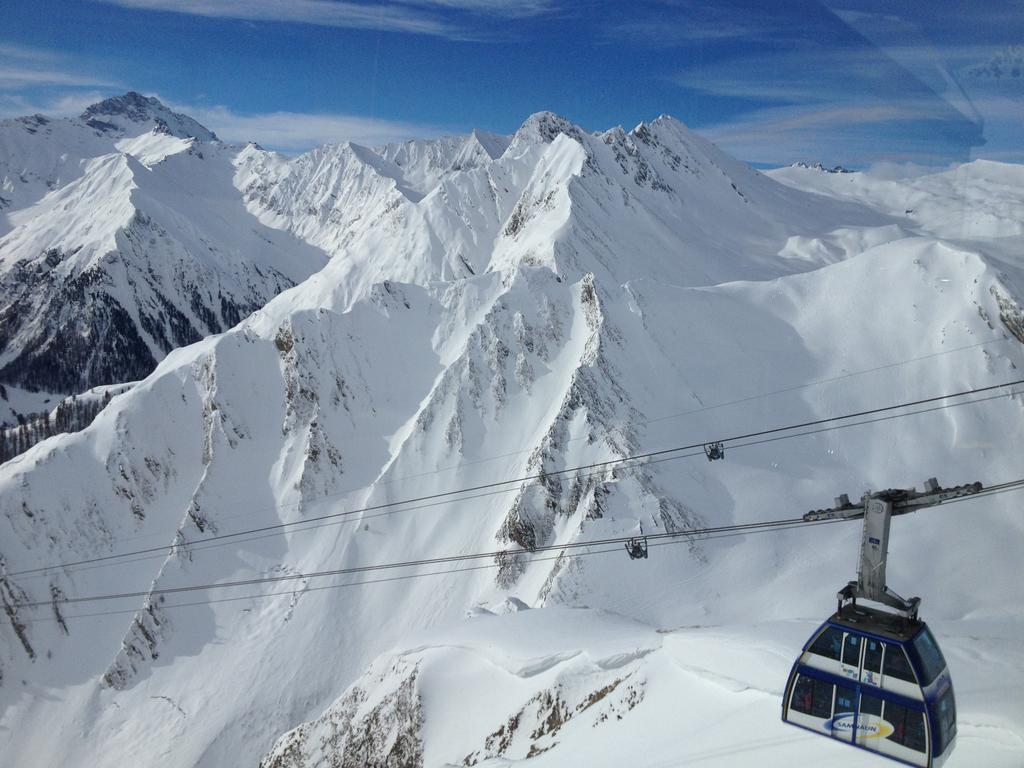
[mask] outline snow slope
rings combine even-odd
[[[620,283],[635,276],[631,262],[641,253],[646,276],[689,284],[711,284],[734,279],[759,279],[809,269],[902,234],[891,218],[841,201],[829,202],[792,190],[730,158],[665,115],[626,133],[620,128],[592,135],[549,112],[532,115],[509,141],[475,133],[459,142],[452,138],[387,146],[375,152],[353,144],[322,147],[292,160],[250,146],[240,159],[236,185],[244,190],[249,209],[267,226],[285,229],[332,255],[328,283],[333,305],[345,309],[385,280],[422,284],[434,280],[452,280],[524,264],[548,266],[559,274],[576,275],[598,268]],[[826,256],[783,250],[791,237],[825,242]],[[565,238],[551,237],[565,229]]]
[[[341,309],[366,296],[382,280],[418,283],[475,275],[524,260],[570,271],[576,248],[590,249],[607,269],[634,250],[661,257],[656,278],[710,283],[803,270],[842,257],[865,244],[900,236],[889,218],[840,202],[809,207],[808,198],[732,160],[667,116],[631,130],[589,134],[550,113],[537,113],[511,138],[482,133],[369,148],[351,144],[323,147],[291,160],[252,145],[230,148],[190,117],[175,113],[156,100],[131,92],[90,106],[78,119],[21,118],[0,123],[0,384],[47,396],[141,378],[171,349],[227,329],[281,291],[315,273],[331,256]],[[554,253],[548,238],[570,200],[581,214],[568,224],[579,233]],[[675,267],[677,254],[686,253],[691,273],[681,277]],[[726,219],[736,226],[708,233],[706,223]],[[796,246],[781,251],[785,238],[795,238]],[[519,234],[530,217],[538,221]]]
[[[830,173],[811,167],[792,166],[767,172],[770,177],[801,190],[810,191],[838,199],[856,200],[905,221],[907,225],[946,239],[1002,238],[1024,234],[1024,203],[1020,191],[1024,181],[1024,170],[1021,166],[985,160],[976,160],[940,172],[903,179],[876,177],[864,172]]]
[[[761,622],[740,628],[700,626],[658,629],[594,609],[546,608],[498,616],[481,611],[471,620],[409,639],[407,644],[380,657],[323,716],[284,735],[260,765],[267,768],[400,764],[512,766],[526,761],[537,766],[636,764],[648,768],[688,765],[834,765],[843,768],[886,764],[883,760],[821,738],[812,737],[780,722],[780,701],[794,654],[818,624],[797,620]],[[959,740],[953,764],[1009,768],[1020,764],[1019,725],[1024,708],[994,662],[998,659],[1019,669],[1024,660],[1013,626],[958,622],[949,627],[943,624],[944,648],[958,686]]]
[[[3,199],[0,215],[0,382],[17,388],[52,393],[75,393],[90,387],[142,378],[172,349],[233,326],[280,291],[301,281],[325,264],[325,254],[289,236],[258,224],[246,211],[232,182],[238,148],[227,147],[191,118],[171,112],[158,101],[131,93],[90,106],[79,119],[57,121],[39,117],[0,122],[0,173]]]
[[[544,112],[529,119],[497,156],[475,168],[454,170],[430,189],[393,160],[357,146],[326,147],[291,160],[249,146],[236,157],[234,182],[263,226],[289,231],[332,256],[324,268],[228,331],[171,352],[143,382],[113,399],[88,430],[44,441],[0,468],[0,596],[8,619],[0,627],[0,726],[13,764],[316,765],[336,757],[344,764],[503,764],[529,756],[539,764],[676,764],[682,755],[709,765],[793,765],[834,757],[852,766],[862,759],[778,723],[778,692],[794,653],[852,573],[859,532],[855,524],[653,547],[650,559],[634,564],[621,551],[593,556],[509,554],[464,572],[400,579],[446,568],[421,566],[346,578],[311,578],[311,572],[499,549],[519,550],[695,526],[794,517],[843,493],[913,484],[935,474],[945,484],[1016,479],[1024,425],[1022,396],[753,446],[728,448],[723,463],[691,458],[556,474],[558,470],[1020,378],[1024,365],[1024,264],[1005,238],[948,239],[885,208],[791,189],[727,157],[670,118],[594,135]],[[1010,494],[929,511],[894,523],[889,574],[895,590],[919,595],[947,646],[961,702],[963,764],[1020,765],[1024,720],[1016,695],[1024,668],[1009,642],[1022,626],[1019,499]],[[526,476],[504,492],[372,510],[279,533],[203,542],[216,536]],[[63,597],[168,589],[256,577],[287,580],[249,586],[67,605]],[[179,548],[34,574],[34,567],[175,543]],[[161,163],[192,163],[186,152]]]

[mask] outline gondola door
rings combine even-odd
[[[879,751],[881,742],[892,732],[892,726],[882,719],[883,702],[881,698],[872,694],[868,689],[862,688],[859,693],[858,712],[856,735],[856,743],[865,748]]]
[[[848,686],[837,685],[832,719],[830,721],[830,732],[833,737],[846,742],[853,742],[856,736],[857,694],[857,685],[860,681],[865,643],[865,638],[855,633],[845,633],[840,662],[842,675],[849,681]]]
[[[853,682],[859,682],[861,678],[861,668],[863,647],[865,638],[857,634],[847,633],[844,639],[841,660],[841,674]]]
[[[883,642],[869,637],[864,637],[862,641],[863,649],[860,676],[860,681],[872,686],[881,687],[882,683],[882,670]]]
[[[830,731],[833,737],[845,742],[853,742],[855,733],[856,721],[857,691],[852,685],[849,687],[837,684],[836,690],[833,714]]]

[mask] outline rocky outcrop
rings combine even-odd
[[[298,727],[281,737],[271,751],[260,763],[260,768],[423,768],[423,712],[417,685],[418,668],[399,658],[390,666],[381,670],[371,670],[330,708],[321,718]]]

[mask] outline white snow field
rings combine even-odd
[[[144,377],[169,350],[231,327],[282,290],[299,283],[328,262],[323,251],[275,229],[263,226],[246,210],[241,191],[233,185],[236,158],[245,148],[225,145],[192,119],[172,112],[158,101],[132,92],[91,106],[79,118],[59,120],[36,116],[0,121],[0,382],[12,390],[0,393],[0,418],[10,424],[27,410],[48,410],[45,400],[59,401],[61,395]],[[44,395],[26,398],[24,391]]]
[[[251,146],[237,154],[233,181],[258,224],[328,253],[326,266],[231,329],[169,353],[150,376],[112,400],[87,430],[46,440],[0,467],[0,733],[2,764],[18,766],[507,766],[871,766],[887,762],[780,723],[780,695],[791,663],[856,569],[858,522],[651,546],[647,560],[631,561],[619,545],[557,551],[566,544],[705,526],[798,517],[844,493],[939,482],[993,484],[1021,478],[1024,397],[1012,386],[925,412],[750,445],[728,437],[1024,378],[1024,237],[1011,224],[1024,199],[1017,167],[972,164],[972,205],[980,211],[987,184],[1003,207],[957,233],[953,222],[973,210],[946,178],[907,180],[904,192],[856,173],[850,195],[809,172],[784,171],[785,184],[733,160],[671,118],[595,135],[541,112],[509,139],[480,135],[382,148],[324,147],[291,160]],[[918,596],[948,659],[957,693],[960,739],[948,767],[1024,765],[1023,497],[1008,493],[922,511],[894,520],[888,582],[900,594]],[[647,452],[726,439],[725,461],[708,462],[698,448],[685,457],[559,472]],[[520,554],[318,577],[313,573],[497,550]],[[928,195],[929,215],[905,215],[900,196]],[[524,476],[537,478],[441,498],[422,498]],[[66,599],[122,594],[130,596],[70,604]]]

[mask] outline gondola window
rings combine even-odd
[[[825,631],[820,634],[811,647],[810,651],[815,654],[838,661],[841,657],[842,644],[843,640],[843,633],[839,630],[833,627],[828,627]]]
[[[847,635],[843,650],[843,654],[842,663],[849,666],[859,666],[860,660],[859,656],[861,639],[858,635],[851,634]]]
[[[947,666],[940,650],[930,631],[926,629],[914,639],[913,646],[920,660],[924,679],[920,681],[923,687],[930,685],[942,670]]]
[[[869,672],[878,673],[881,669],[883,644],[879,641],[868,638],[865,642],[864,670]]]
[[[942,751],[955,735],[956,727],[955,699],[951,687],[933,706],[934,721],[938,723],[938,737],[939,741],[938,752]]]
[[[887,644],[884,659],[884,676],[906,681],[912,683],[916,682],[914,674],[906,655],[902,648],[896,645],[891,644]]]
[[[831,715],[834,686],[829,683],[811,678],[805,675],[800,675],[794,687],[792,707],[795,711],[815,717],[825,719]]]
[[[862,694],[860,701],[860,713],[863,715],[870,715],[881,716],[882,712],[882,699],[874,696]]]
[[[893,727],[893,732],[887,736],[887,739],[910,749],[921,752],[926,752],[926,745],[923,713],[913,710],[891,701],[886,701],[884,717]]]

